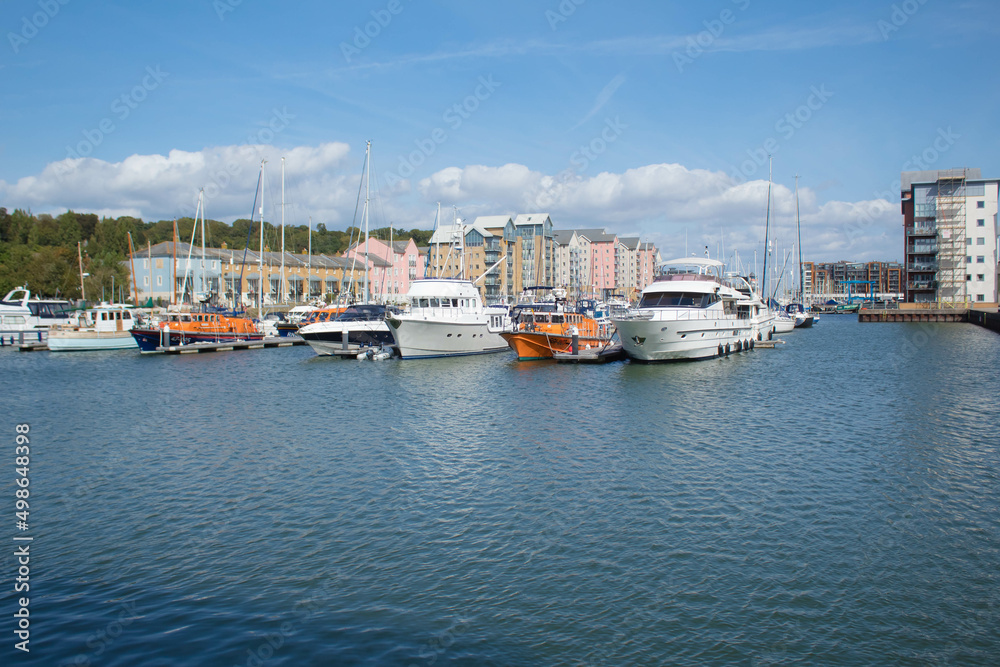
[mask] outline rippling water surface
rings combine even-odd
[[[31,424],[31,653],[13,651],[12,548],[3,560],[4,663],[51,665],[260,665],[987,664],[1000,663],[1000,459],[996,417],[1000,336],[971,325],[859,324],[850,316],[826,316],[814,329],[786,334],[786,345],[718,360],[668,365],[563,366],[547,362],[518,362],[506,354],[474,358],[372,363],[314,357],[308,347],[172,357],[118,353],[64,354],[0,352],[8,441],[7,506],[11,508],[14,423]]]

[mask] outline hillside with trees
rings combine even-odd
[[[34,294],[75,299],[80,298],[78,243],[83,257],[83,272],[90,274],[85,280],[86,293],[91,300],[105,291],[110,299],[112,287],[124,286],[127,294],[129,287],[129,273],[124,261],[129,257],[129,232],[137,255],[150,245],[173,240],[173,220],[146,222],[134,217],[100,218],[94,214],[69,211],[56,217],[46,214],[33,215],[20,209],[11,213],[0,207],[0,296],[21,285],[27,285]],[[211,220],[206,220],[205,241],[208,247],[244,248],[248,242],[251,250],[260,249],[260,223],[240,218],[232,224]],[[313,254],[340,255],[358,238],[358,228],[351,227],[344,231],[329,230],[320,222],[312,232],[311,245]],[[309,246],[309,231],[307,225],[285,226],[285,248],[287,252],[304,253]],[[418,245],[426,245],[432,232],[428,230],[393,230],[392,237],[399,240],[413,238]],[[275,251],[280,249],[280,227],[264,222],[264,248]],[[190,243],[194,221],[191,217],[176,220],[179,240]],[[370,232],[372,237],[388,240],[391,229],[385,228]],[[195,243],[200,246],[200,230]]]

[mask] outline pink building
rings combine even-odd
[[[616,234],[608,234],[601,230],[579,230],[578,235],[590,242],[590,286],[595,294],[603,294],[615,291],[618,286],[617,282],[616,261],[618,241]]]
[[[415,242],[411,239],[403,241],[393,241],[391,245],[387,242],[377,239],[368,239],[367,242],[352,245],[343,255],[349,258],[355,258],[359,261],[363,261],[367,253],[369,268],[369,289],[374,298],[383,301],[401,301],[409,290],[411,281],[424,277],[424,263]]]

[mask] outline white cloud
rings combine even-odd
[[[266,172],[265,216],[270,222],[280,218],[280,157],[286,157],[286,221],[302,225],[306,219],[289,220],[291,210],[305,211],[329,225],[342,226],[351,222],[341,217],[353,211],[358,185],[360,165],[348,164],[349,147],[342,142],[283,149],[267,145],[239,145],[211,147],[196,152],[173,150],[167,155],[133,155],[114,163],[92,158],[69,158],[47,165],[40,174],[19,179],[16,183],[0,182],[0,192],[8,206],[31,208],[37,212],[61,213],[68,209],[93,212],[108,216],[128,215],[154,220],[193,215],[199,190],[206,189],[206,217],[226,221],[249,217],[251,211],[262,158],[267,158]]]
[[[741,183],[722,171],[691,169],[679,164],[650,164],[615,173],[582,176],[570,170],[552,176],[517,163],[498,166],[474,165],[444,168],[413,184],[403,180],[372,204],[371,227],[430,228],[435,202],[457,207],[463,219],[481,215],[547,211],[558,228],[606,227],[609,231],[653,242],[667,255],[681,254],[699,249],[708,244],[713,257],[724,241],[727,257],[737,248],[742,259],[749,260],[763,249],[767,181],[758,180]],[[206,217],[226,221],[250,216],[261,156],[268,156],[265,218],[276,223],[280,217],[280,156],[286,156],[286,222],[303,225],[309,218],[338,230],[352,224],[360,183],[361,157],[351,157],[348,145],[339,142],[281,150],[272,146],[222,146],[192,152],[175,150],[166,155],[134,155],[114,164],[93,158],[67,159],[47,165],[43,171],[10,184],[0,181],[0,195],[6,206],[58,214],[68,209],[111,216],[130,215],[153,221],[193,214],[199,188],[206,188]],[[804,258],[818,261],[894,259],[901,258],[902,232],[897,204],[882,200],[852,202],[820,201],[812,188],[799,188]],[[792,189],[776,183],[772,191],[772,247],[777,255],[795,243],[795,203]]]
[[[767,191],[767,181],[738,182],[724,172],[690,169],[678,164],[645,165],[618,174],[605,172],[587,178],[568,172],[555,176],[539,173],[517,163],[495,167],[479,165],[446,168],[418,182],[419,191],[427,201],[452,201],[468,214],[549,211],[557,228],[603,227],[622,235],[638,235],[657,244],[665,255],[683,254],[687,234],[689,250],[709,245],[713,257],[724,240],[728,256],[737,247],[744,259],[763,248]],[[886,200],[818,203],[815,191],[800,187],[801,226],[805,258],[820,261],[844,259],[860,260],[900,258],[902,239],[898,210]],[[777,183],[772,189],[771,232],[773,250],[790,249],[795,242],[795,203],[793,190]]]

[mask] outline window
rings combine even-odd
[[[977,281],[984,281],[985,275],[986,274],[977,274],[977,278],[976,276]]]
[[[143,283],[144,287],[148,287],[149,283],[149,278],[148,276],[144,276],[143,279]]]
[[[976,207],[979,209],[985,208],[985,201],[983,200],[978,200],[977,203]]]
[[[967,245],[972,245],[972,239],[971,237],[967,237]]]
[[[976,263],[984,263],[985,259],[984,256],[977,256],[976,261]]]
[[[977,226],[980,227],[984,227],[985,225],[985,219],[977,219]]]
[[[157,286],[162,286],[162,276],[157,276]]]
[[[966,259],[966,263],[972,263],[972,258],[971,256],[967,256]]]
[[[983,294],[977,294],[976,296],[976,300],[981,302],[985,301],[985,295]]]
[[[966,281],[971,281],[971,274],[966,274]]]
[[[978,239],[977,237],[976,245],[985,245],[985,238],[983,237],[979,237]]]

